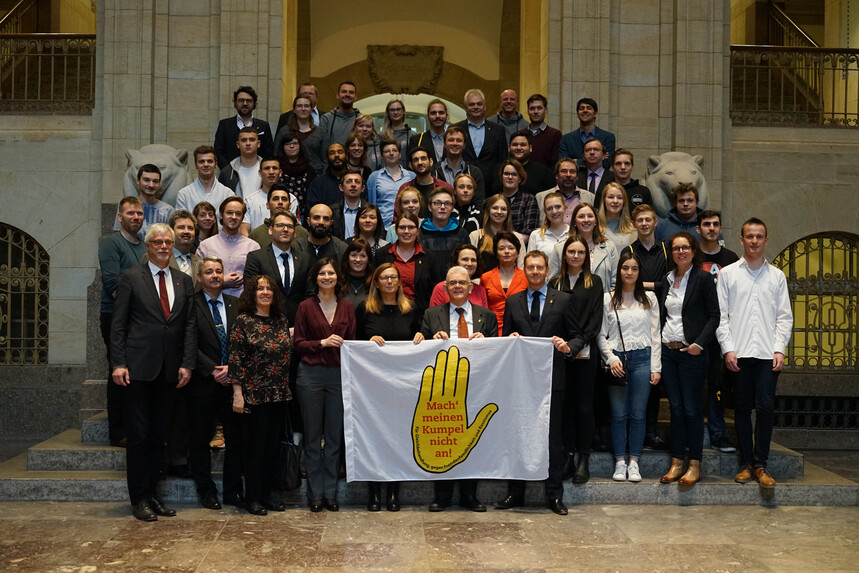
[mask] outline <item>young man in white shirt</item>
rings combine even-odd
[[[744,254],[740,260],[722,269],[717,283],[717,287],[721,316],[717,337],[728,369],[736,373],[735,384],[735,426],[738,436],[741,464],[741,469],[734,479],[740,484],[755,479],[762,487],[771,488],[775,486],[775,481],[766,470],[773,427],[775,392],[778,376],[784,367],[785,351],[791,336],[793,320],[786,278],[782,271],[768,263],[764,255],[764,249],[768,241],[766,225],[760,219],[751,218],[741,226],[741,238]],[[751,411],[754,407],[756,414],[755,428],[751,427]]]

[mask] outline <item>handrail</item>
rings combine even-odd
[[[27,12],[35,4],[35,0],[19,0],[19,2],[0,19],[0,31],[7,27],[15,28],[19,26],[19,22],[17,20]]]
[[[816,42],[778,6],[771,0],[768,3],[771,18],[783,27],[784,31],[791,36],[796,37],[800,40],[799,45],[810,47],[820,47],[818,43]]]
[[[0,33],[0,39],[92,39],[96,38],[96,34],[64,33]]]
[[[850,55],[859,55],[859,49],[853,48],[836,48],[814,47],[802,47],[762,45],[730,44],[730,51],[755,51],[766,50],[767,52],[786,53],[800,51],[804,53],[817,54],[827,54],[835,52]]]
[[[854,128],[859,127],[859,108],[854,95],[859,87],[859,49],[833,49],[817,47],[763,46],[731,45],[731,117],[734,125]]]
[[[6,20],[11,18],[16,15],[15,13],[23,4],[28,3],[34,3],[36,0],[19,0],[19,2],[8,11],[0,20],[0,29],[6,22]]]

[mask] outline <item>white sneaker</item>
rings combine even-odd
[[[630,461],[628,468],[628,481],[633,482],[641,482],[642,478],[640,474],[639,466],[637,461]]]
[[[622,460],[616,462],[614,473],[612,477],[613,481],[627,481],[627,466],[626,461]]]

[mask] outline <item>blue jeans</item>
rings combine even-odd
[[[614,350],[615,355],[624,361],[628,382],[626,386],[609,385],[608,390],[611,412],[611,423],[612,445],[615,457],[620,458],[625,456],[627,441],[627,420],[629,420],[629,453],[631,458],[639,458],[642,452],[645,435],[645,413],[650,390],[651,362],[651,348],[625,352]]]
[[[674,458],[684,458],[688,446],[690,460],[702,461],[704,421],[701,403],[708,358],[706,349],[696,356],[680,350],[672,350],[662,346],[662,380],[665,385],[670,405],[671,451]]]
[[[772,359],[738,358],[739,371],[736,375],[735,398],[735,427],[737,432],[741,461],[742,465],[766,468],[767,464],[774,421],[774,408],[776,385],[779,373],[772,370]],[[756,414],[756,422],[753,432],[751,420],[751,411],[754,407]]]

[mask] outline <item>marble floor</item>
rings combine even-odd
[[[430,514],[425,507],[409,507],[398,513],[368,513],[360,507],[345,507],[340,512],[313,514],[302,507],[291,507],[285,512],[256,518],[231,507],[217,512],[187,505],[177,507],[179,516],[142,524],[130,517],[130,507],[125,503],[35,502],[0,502],[0,571],[77,572],[126,571],[208,572],[327,571],[664,571],[855,571],[859,550],[859,509],[852,507],[781,507],[777,508],[697,506],[573,506],[568,517],[559,517],[546,510],[534,508],[478,514],[457,510]]]

